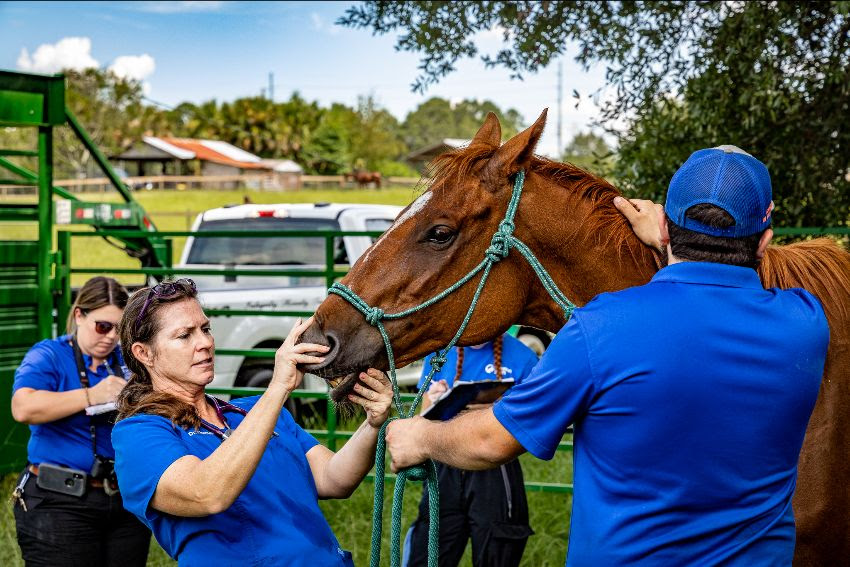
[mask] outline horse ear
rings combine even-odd
[[[493,178],[506,178],[527,167],[532,159],[535,148],[544,130],[548,108],[544,110],[532,126],[513,137],[500,147],[489,161],[486,167],[486,176]]]
[[[501,143],[501,127],[497,116],[492,112],[488,112],[487,116],[484,123],[472,139],[470,145],[477,144],[484,144],[498,148]]]

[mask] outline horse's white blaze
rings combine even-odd
[[[397,218],[394,222],[367,251],[364,260],[364,266],[368,261],[372,250],[376,247],[395,229],[420,212],[428,202],[432,196],[432,191],[427,191],[418,197],[407,209],[402,215]]]

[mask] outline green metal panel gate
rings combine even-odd
[[[11,385],[15,370],[28,349],[43,337],[39,327],[39,297],[38,242],[28,241],[8,241],[0,243],[0,325],[0,392],[0,458],[0,473],[21,468],[25,462],[28,428],[14,421],[10,413]]]
[[[57,299],[68,290],[66,275],[57,264],[58,256],[53,240],[53,194],[77,202],[76,197],[53,185],[53,127],[68,126],[83,147],[87,149],[135,214],[131,228],[141,229],[141,234],[133,239],[116,238],[146,261],[146,265],[160,266],[171,260],[162,256],[166,246],[155,234],[155,229],[83,128],[65,105],[65,78],[61,75],[37,75],[0,70],[0,126],[37,129],[37,147],[29,149],[0,149],[0,185],[36,189],[37,203],[18,203],[0,202],[0,222],[36,225],[37,240],[0,240],[0,474],[23,466],[28,428],[13,421],[10,412],[11,388],[14,372],[29,348],[40,340],[54,336],[55,331]],[[27,160],[36,164],[29,167],[19,160]],[[64,313],[59,301],[59,321]],[[95,231],[101,226],[94,222]]]

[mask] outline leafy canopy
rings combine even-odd
[[[778,224],[799,225],[846,224],[850,208],[850,129],[845,126],[850,110],[850,1],[772,2],[671,2],[555,2],[545,1],[366,2],[349,8],[338,23],[380,34],[399,32],[396,49],[420,53],[420,74],[412,88],[420,92],[454,70],[459,59],[480,56],[486,65],[507,67],[516,77],[539,70],[561,55],[570,41],[578,47],[577,60],[586,67],[596,62],[607,64],[606,80],[616,95],[603,104],[602,122],[619,140],[619,156],[613,173],[629,193],[660,199],[674,171],[696,149],[729,143],[742,147],[766,163],[772,174]],[[504,45],[497,53],[479,55],[474,34],[495,28],[503,32]],[[618,121],[628,124],[623,131],[613,125]]]

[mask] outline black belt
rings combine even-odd
[[[101,479],[97,479],[87,476],[87,482],[88,486],[95,488],[103,488],[105,482]],[[38,476],[38,465],[29,465],[27,468],[30,473],[35,476]]]

